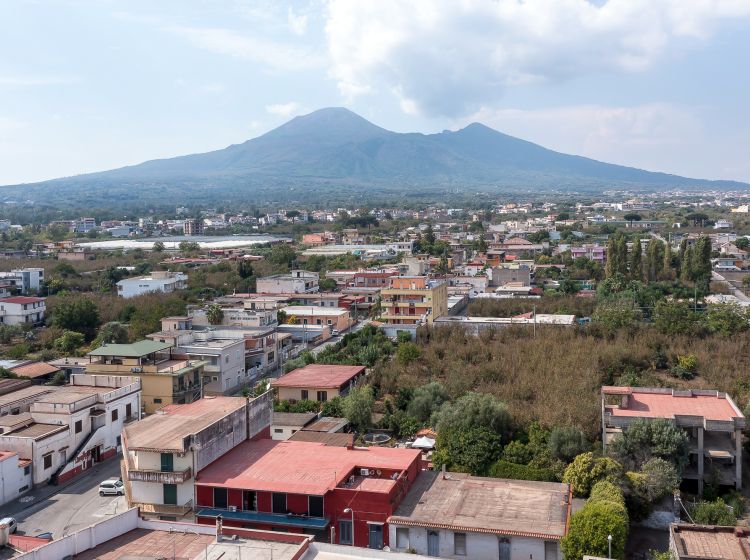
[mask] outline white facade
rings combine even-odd
[[[0,324],[9,325],[32,325],[44,322],[46,314],[46,303],[44,298],[29,297],[23,296],[14,296],[0,299]]]
[[[188,284],[188,276],[182,272],[159,271],[154,271],[149,276],[145,276],[120,280],[117,284],[117,290],[119,295],[125,298],[130,298],[153,292],[171,293],[177,290],[186,289]]]
[[[456,560],[527,560],[531,558],[543,560],[562,560],[559,541],[547,541],[535,538],[497,534],[464,532],[440,529],[429,529],[422,527],[407,527],[389,523],[389,542],[392,550],[399,551],[414,550],[418,554]]]
[[[288,274],[282,274],[259,278],[256,284],[256,289],[257,293],[278,294],[305,293],[317,292],[319,289],[319,274],[315,272],[310,272],[302,270],[293,270]]]
[[[0,272],[0,279],[11,280],[14,286],[19,289],[21,294],[27,294],[31,290],[38,292],[44,282],[44,268],[24,268],[22,269],[14,269],[9,272]]]
[[[4,452],[0,451],[0,506],[13,500],[24,494],[32,487],[31,466],[26,459],[22,461],[18,453],[12,452]]]

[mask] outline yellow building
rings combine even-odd
[[[86,366],[86,373],[90,374],[136,376],[141,379],[142,389],[142,403],[144,412],[150,414],[165,406],[172,404],[188,404],[200,399],[202,395],[203,371],[207,361],[189,360],[173,355],[171,344],[147,340],[142,340],[132,344],[105,344],[88,354],[89,362]]]
[[[381,305],[383,309],[381,316],[383,320],[391,324],[397,324],[410,325],[418,322],[432,324],[434,319],[448,314],[448,306],[447,285],[443,282],[430,280],[423,276],[400,276],[391,278],[389,288],[381,290]]]

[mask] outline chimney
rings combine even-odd
[[[222,540],[223,532],[223,520],[222,515],[217,515],[216,520],[216,539],[217,543],[221,541]]]
[[[347,449],[352,450],[354,449],[354,435],[355,434],[352,433],[348,434],[348,439],[346,447]]]
[[[442,477],[444,480],[447,479],[447,470],[446,465],[447,464],[443,463],[441,471],[442,471]]]

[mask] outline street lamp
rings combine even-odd
[[[612,540],[613,538],[611,534],[609,534],[607,538],[608,542],[608,559],[610,559],[611,560],[612,556]]]
[[[344,513],[350,513],[351,515],[351,545],[354,546],[355,540],[354,519],[354,510],[348,507],[343,510]]]

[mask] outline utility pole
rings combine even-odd
[[[537,306],[533,305],[533,338],[536,338],[536,307]]]

